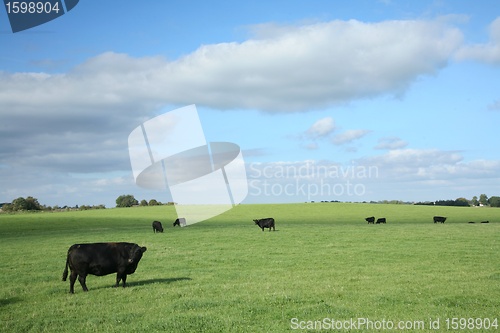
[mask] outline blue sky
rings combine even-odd
[[[112,208],[118,195],[131,193],[138,199],[169,201],[168,194],[140,188],[134,184],[127,148],[128,134],[147,119],[185,105],[197,105],[207,141],[228,141],[240,145],[246,165],[250,191],[244,202],[293,202],[330,200],[363,201],[391,199],[418,201],[500,194],[500,149],[496,143],[500,114],[500,12],[496,1],[449,1],[284,1],[239,3],[234,1],[190,2],[180,1],[136,3],[131,1],[111,2],[80,1],[74,9],[56,20],[22,32],[12,34],[5,10],[0,10],[0,202],[9,202],[18,197],[34,196],[47,205],[103,204]]]

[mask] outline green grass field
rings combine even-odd
[[[365,318],[366,326],[342,327],[338,332],[377,332],[394,331],[376,327],[404,324],[409,332],[495,332],[500,328],[482,329],[478,326],[500,318],[500,209],[335,203],[272,205],[241,205],[213,219],[183,228],[173,228],[174,208],[166,206],[56,213],[0,214],[0,332],[264,332],[313,331],[334,328],[331,320],[347,321]],[[115,274],[102,277],[88,276],[89,293],[84,293],[77,281],[74,295],[69,294],[69,281],[61,282],[67,250],[74,242],[129,241],[148,248],[135,274],[128,276],[128,288],[114,288]],[[252,218],[275,217],[277,232],[263,232],[253,224]],[[363,218],[373,215],[387,218],[387,225],[367,225]],[[165,230],[164,234],[154,234],[151,227],[152,220],[162,220]],[[433,215],[448,216],[445,224],[433,224]],[[455,330],[449,325],[460,324],[460,317],[470,326]],[[489,220],[489,224],[470,224],[466,222]],[[469,318],[480,319],[472,325]]]

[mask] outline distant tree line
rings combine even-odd
[[[10,203],[0,203],[0,211],[10,213],[8,212],[37,211],[65,211],[106,209],[106,206],[102,204],[98,205],[84,205],[71,207],[65,206],[61,207],[57,205],[51,206],[41,205],[37,199],[31,196],[25,197],[27,198],[21,197],[15,199]],[[150,206],[171,205],[176,204],[172,202],[162,203],[154,199],[137,201],[133,195],[121,195],[116,200],[116,207]]]
[[[0,204],[0,209],[4,212],[11,212],[34,211],[56,211],[79,210],[102,209],[106,208],[104,204],[98,205],[86,205],[71,207],[65,206],[60,208],[58,205],[52,206],[41,205],[36,198],[29,196],[25,198],[21,197],[15,199],[10,203],[6,203]]]
[[[52,206],[41,205],[36,198],[29,196],[25,198],[21,197],[15,199],[10,203],[0,203],[0,211],[5,212],[34,211],[56,211],[79,210],[103,209],[107,208],[103,204],[97,205],[86,205],[71,207],[66,206],[60,207],[58,205]],[[370,203],[387,204],[410,204],[421,205],[444,206],[481,206],[500,207],[500,196],[491,196],[490,198],[485,194],[481,194],[479,197],[475,196],[470,200],[462,197],[454,200],[443,200],[419,202],[415,203],[395,200],[370,201]],[[116,200],[116,207],[152,206],[171,205],[175,205],[174,202],[163,203],[154,199],[148,201],[143,199],[139,202],[133,195],[128,194],[126,195],[120,195]],[[341,202],[336,200],[331,201],[321,201],[324,202]]]
[[[414,203],[417,205],[424,205],[447,206],[463,206],[467,207],[472,206],[483,206],[500,207],[500,196],[493,196],[488,198],[486,194],[481,194],[479,197],[475,196],[470,200],[463,198],[458,198],[454,200],[439,200],[432,202],[433,201],[420,202]]]
[[[116,207],[124,207],[145,206],[154,206],[169,205],[173,205],[176,203],[171,202],[163,203],[154,199],[152,199],[148,201],[144,199],[139,202],[133,195],[127,194],[129,195],[120,195],[116,200]]]
[[[399,200],[382,200],[380,201],[370,201],[370,203],[387,204],[397,204],[402,205],[409,204],[413,204],[413,202],[406,202]]]

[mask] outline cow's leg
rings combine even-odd
[[[73,294],[74,294],[74,285],[76,281],[77,277],[77,275],[76,271],[71,271],[70,278],[70,293]]]
[[[126,273],[122,272],[117,272],[116,282],[115,287],[118,287],[121,280],[122,282],[123,280],[123,287],[127,286],[126,285],[126,277],[127,277]]]
[[[81,285],[84,292],[87,292],[88,290],[87,286],[86,285],[86,274],[84,273],[85,274],[80,274],[78,275],[78,279]]]
[[[264,227],[261,227],[262,231],[264,231]]]
[[[120,282],[122,278],[122,276],[120,272],[118,272],[116,278],[116,283],[114,287],[118,287]]]

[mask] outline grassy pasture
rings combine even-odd
[[[499,318],[500,296],[500,209],[333,203],[313,204],[241,205],[215,218],[182,229],[171,227],[176,215],[173,207],[151,207],[73,212],[0,215],[0,332],[286,332],[325,319],[347,320],[365,318],[371,321],[418,324],[423,321],[426,326],[407,330],[418,332],[446,332],[446,318]],[[136,272],[128,278],[128,288],[112,288],[116,275],[87,278],[88,293],[84,293],[77,281],[74,295],[69,294],[69,282],[60,281],[68,247],[76,242],[129,241],[148,248]],[[277,222],[277,232],[263,232],[253,224],[252,218],[274,217]],[[373,216],[387,218],[387,225],[367,225],[363,218]],[[152,220],[161,220],[166,231],[162,234],[154,234],[151,227]],[[432,224],[433,215],[448,216],[445,224]],[[339,331],[365,332],[386,331],[359,327]],[[460,330],[464,332],[493,332],[497,328]],[[439,329],[429,329],[429,320],[439,320]],[[489,224],[470,224],[466,222],[489,220]]]

